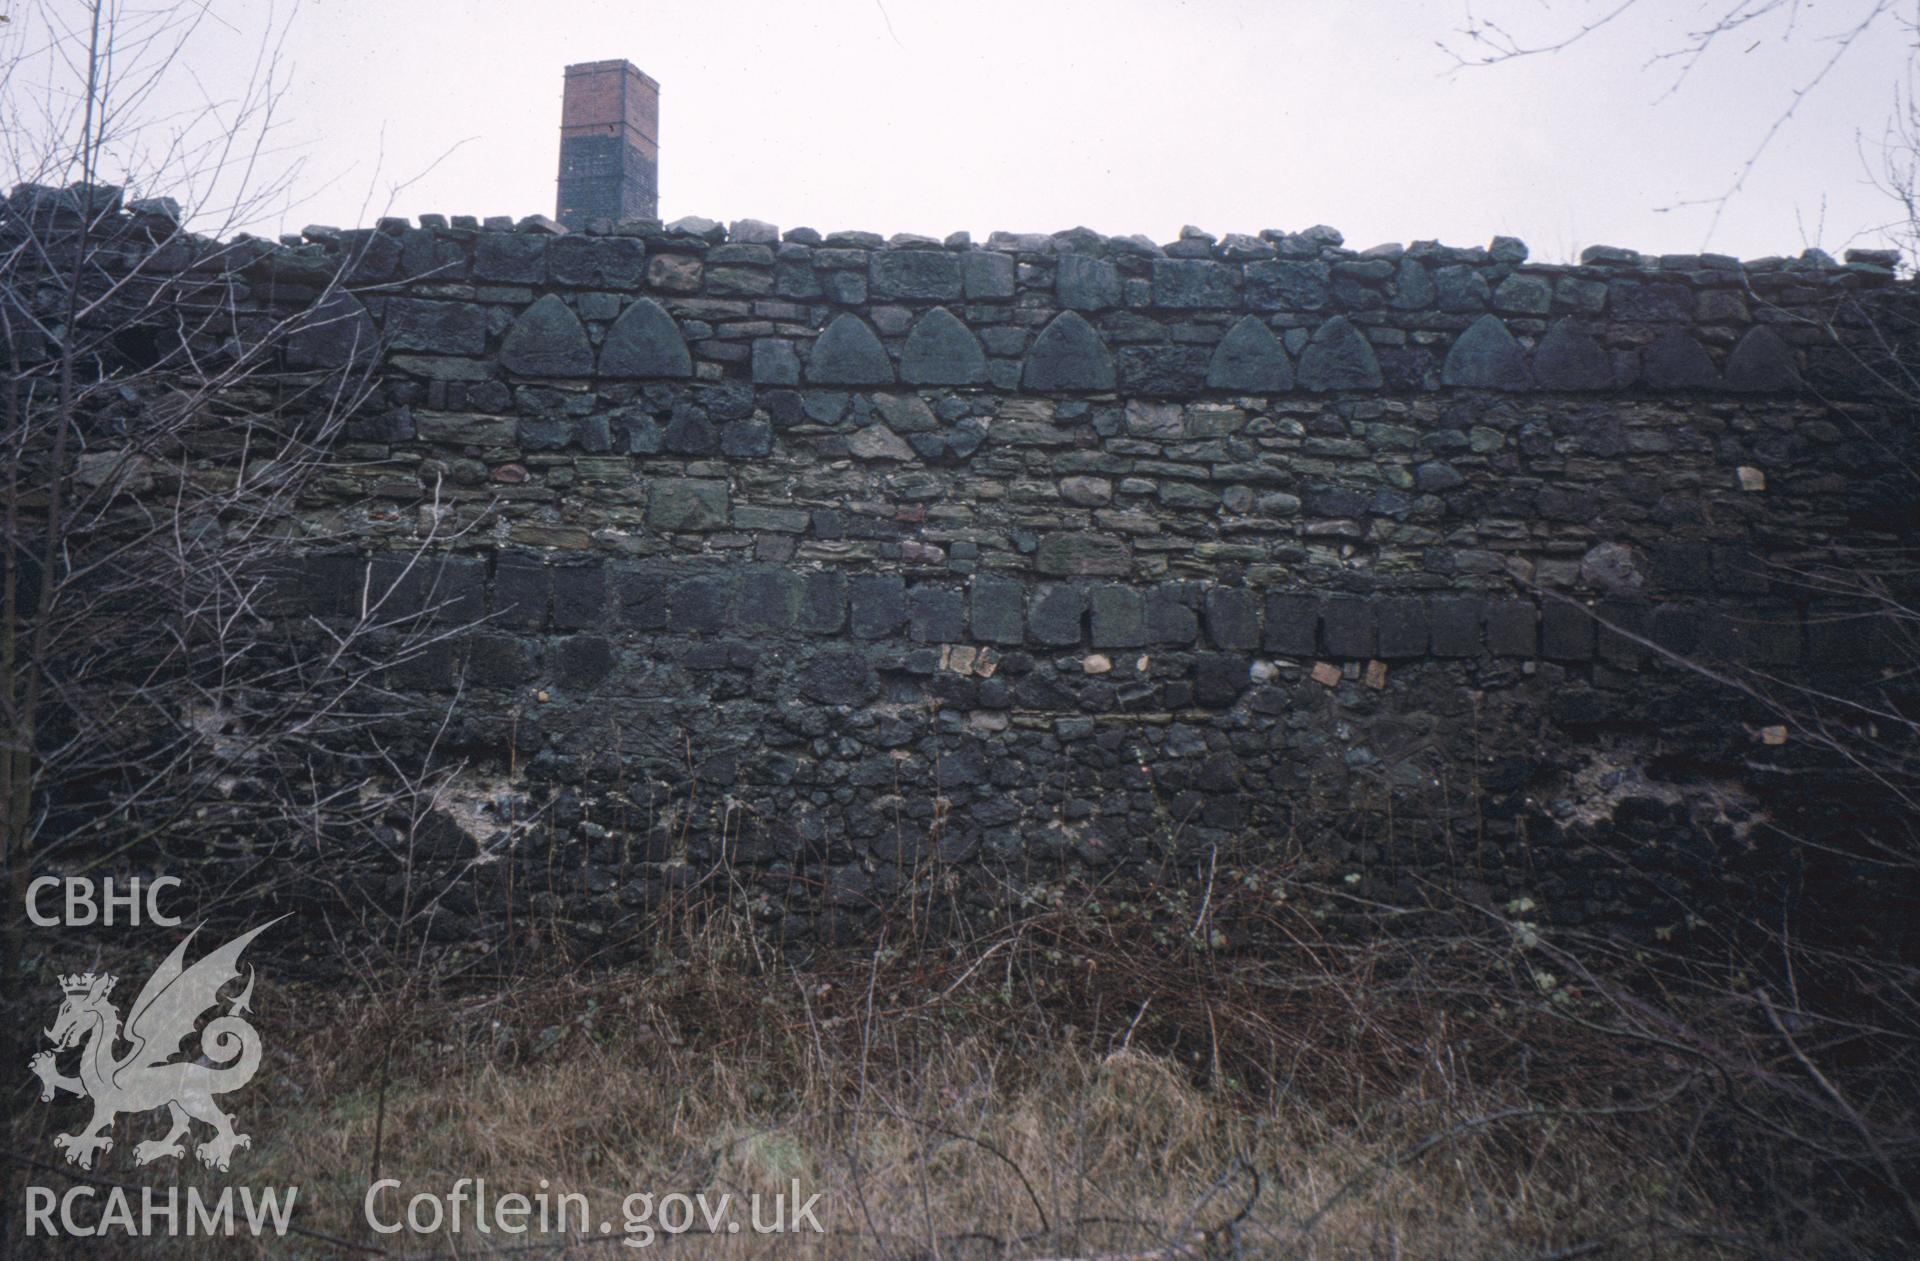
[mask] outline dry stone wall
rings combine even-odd
[[[446,745],[552,801],[537,862],[552,897],[591,914],[621,915],[724,856],[771,894],[769,916],[803,933],[824,905],[854,911],[929,868],[1020,884],[1196,863],[1223,845],[1297,851],[1373,891],[1406,897],[1430,879],[1538,901],[1561,917],[1660,921],[1767,860],[1751,820],[1771,808],[1749,768],[1764,720],[1660,653],[1782,672],[1872,669],[1875,626],[1787,576],[1864,547],[1905,545],[1912,504],[1893,468],[1909,425],[1858,362],[1872,301],[1901,292],[1887,254],[1757,260],[1590,249],[1578,266],[1531,264],[1520,242],[1349,249],[1331,228],[1154,242],[1087,232],[936,239],[694,221],[554,224],[431,217],[249,245],[250,298],[261,310],[310,302],[344,259],[350,287],[288,351],[298,367],[378,355],[379,385],[306,523],[334,544],[307,557],[303,589],[315,617],[345,616],[433,531],[443,538],[395,597],[478,625],[410,664],[395,685],[431,703],[459,696]]]

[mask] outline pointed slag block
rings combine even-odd
[[[983,383],[987,378],[985,354],[979,342],[966,325],[944,307],[933,307],[916,322],[905,343],[900,368],[902,381],[914,385],[969,385]]]
[[[1555,323],[1536,348],[1533,358],[1533,377],[1539,388],[1549,390],[1592,390],[1609,388],[1613,383],[1613,372],[1610,358],[1604,348],[1591,336],[1579,330],[1569,316]]]
[[[813,384],[836,385],[864,385],[891,384],[894,380],[893,366],[877,336],[867,324],[852,314],[842,313],[835,318],[813,344],[806,368],[806,379]]]
[[[642,297],[630,304],[607,332],[600,355],[599,370],[602,377],[649,377],[684,378],[692,375],[692,363],[689,350],[673,318],[654,299]]]
[[[1315,332],[1309,344],[1301,354],[1297,376],[1300,385],[1307,390],[1321,392],[1344,389],[1378,389],[1384,381],[1373,349],[1357,328],[1343,316],[1335,316],[1324,322]]]
[[[1293,370],[1277,339],[1260,319],[1252,315],[1241,318],[1228,332],[1214,352],[1208,369],[1207,386],[1214,389],[1259,393],[1286,391],[1293,387]]]
[[[1442,366],[1442,383],[1447,386],[1515,391],[1528,390],[1532,383],[1524,352],[1498,316],[1488,314],[1480,317],[1455,341]]]
[[[1765,392],[1792,390],[1798,385],[1799,377],[1792,348],[1769,327],[1759,324],[1748,331],[1736,345],[1726,365],[1725,384],[1730,390]]]
[[[1695,339],[1675,327],[1663,333],[1642,352],[1642,379],[1646,385],[1659,389],[1710,389],[1719,386],[1719,376],[1705,348]]]
[[[1044,327],[1028,352],[1022,374],[1022,385],[1026,388],[1041,390],[1105,390],[1113,388],[1115,377],[1111,354],[1097,331],[1080,315],[1070,310],[1062,312]]]
[[[593,353],[584,328],[576,315],[557,295],[544,296],[522,313],[509,330],[501,346],[500,361],[509,372],[525,376],[576,377],[591,375],[593,369]]]

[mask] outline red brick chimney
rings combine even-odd
[[[627,60],[609,60],[568,66],[565,70],[556,218],[568,228],[579,230],[591,218],[657,217],[657,154],[659,85]]]

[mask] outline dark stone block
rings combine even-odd
[[[563,419],[545,419],[521,418],[517,425],[517,443],[522,452],[538,452],[564,449],[569,443],[573,435],[573,426]]]
[[[957,254],[941,250],[886,250],[873,253],[870,260],[870,285],[875,299],[903,299],[949,301],[963,297],[962,262]]]
[[[1427,656],[1429,647],[1429,617],[1425,601],[1417,597],[1389,597],[1374,601],[1379,656],[1386,659],[1407,659]]]
[[[1776,392],[1796,389],[1801,381],[1793,350],[1767,325],[1755,325],[1740,339],[1727,362],[1725,377],[1726,389],[1753,392]]]
[[[871,698],[878,689],[871,665],[864,654],[856,651],[832,651],[818,654],[805,664],[800,671],[798,686],[802,695],[817,702],[838,705],[858,705]]]
[[[966,640],[966,602],[964,594],[958,589],[927,585],[916,585],[907,592],[907,610],[911,639],[925,643],[958,643]]]
[[[1535,350],[1532,367],[1536,385],[1545,390],[1577,391],[1606,389],[1613,385],[1612,363],[1605,349],[1591,336],[1580,331],[1569,317],[1556,322]]]
[[[1022,583],[1014,580],[982,575],[974,578],[969,585],[970,609],[970,633],[973,640],[1002,645],[1015,645],[1025,642],[1024,618],[1025,591]]]
[[[657,630],[666,628],[669,623],[665,575],[659,568],[616,568],[611,579],[616,616],[620,624],[638,629]]]
[[[434,605],[456,598],[456,594],[439,588],[441,559],[409,552],[378,554],[371,559],[366,589],[366,599],[372,620],[382,623],[418,618]],[[464,562],[469,568],[465,593],[468,603],[467,621],[481,614],[484,603],[484,569],[475,582],[471,572],[472,562]]]
[[[619,451],[626,454],[649,455],[661,453],[664,443],[664,431],[652,417],[641,415],[618,416],[616,423],[616,437]]]
[[[1440,384],[1438,364],[1430,351],[1420,348],[1382,348],[1378,354],[1385,387],[1393,391],[1429,390],[1438,389]]]
[[[709,640],[694,643],[681,655],[680,662],[685,668],[695,671],[713,671],[729,669],[732,665],[732,646],[725,640]]]
[[[1593,726],[1615,718],[1616,707],[1605,695],[1590,687],[1574,686],[1555,690],[1548,700],[1548,712],[1554,725],[1575,728]]]
[[[1049,533],[1039,540],[1035,553],[1035,568],[1042,574],[1061,576],[1123,576],[1131,570],[1131,556],[1126,541],[1118,536],[1085,531]]]
[[[633,237],[595,237],[573,234],[553,239],[547,246],[547,268],[552,283],[590,289],[624,291],[637,288],[645,272],[646,254],[644,242]]]
[[[508,553],[500,556],[495,568],[493,602],[493,624],[520,629],[542,629],[546,625],[548,606],[551,596],[551,571],[536,558]]]
[[[1112,356],[1102,338],[1083,317],[1072,311],[1064,311],[1045,326],[1028,352],[1022,372],[1022,385],[1028,389],[1047,391],[1107,390],[1114,388],[1115,376]]]
[[[347,260],[345,283],[355,286],[378,284],[391,280],[398,270],[404,248],[397,239],[385,233],[350,233],[349,238],[355,241]]]
[[[1012,298],[1015,292],[1015,267],[1013,258],[1001,253],[978,251],[963,255],[963,276],[965,296],[970,300]]]
[[[1499,599],[1489,602],[1486,611],[1487,648],[1496,656],[1529,658],[1537,655],[1539,611],[1535,604],[1529,601],[1513,599]]]
[[[1371,346],[1357,328],[1343,316],[1336,316],[1321,324],[1300,357],[1297,376],[1298,384],[1307,391],[1322,392],[1347,389],[1378,389],[1383,381],[1377,359]]]
[[[1204,623],[1209,641],[1218,649],[1252,651],[1260,645],[1260,632],[1258,607],[1254,593],[1242,589],[1211,586],[1205,592],[1203,603]]]
[[[1480,317],[1456,340],[1443,363],[1442,380],[1446,386],[1523,392],[1531,388],[1532,382],[1524,353],[1499,317],[1488,313]]]
[[[1763,558],[1750,548],[1736,545],[1717,545],[1712,548],[1712,562],[1717,586],[1720,590],[1742,594],[1765,594],[1772,589],[1772,574]]]
[[[750,371],[753,382],[758,385],[797,385],[800,380],[800,364],[791,342],[785,339],[763,337],[754,339],[750,355]]]
[[[1084,587],[1064,584],[1039,584],[1034,587],[1029,598],[1027,613],[1028,640],[1037,645],[1054,647],[1078,645],[1081,641],[1083,625],[1088,605],[1088,593]]]
[[[1536,498],[1536,510],[1549,520],[1582,523],[1592,520],[1600,511],[1601,503],[1599,497],[1590,490],[1571,486],[1549,485],[1541,489]]]
[[[462,303],[393,298],[386,301],[383,318],[388,345],[395,351],[416,351],[446,355],[480,355],[486,350],[486,313],[484,308]]]
[[[605,454],[613,449],[612,435],[607,418],[603,415],[595,415],[574,420],[572,439],[583,451],[593,454]]]
[[[1642,352],[1642,378],[1645,384],[1656,389],[1713,389],[1720,384],[1719,376],[1705,348],[1688,333],[1678,328],[1670,328],[1663,333]]]
[[[1683,656],[1693,653],[1700,641],[1700,617],[1698,607],[1693,605],[1663,604],[1654,607],[1649,618],[1649,638],[1668,652]]]
[[[872,328],[854,314],[842,313],[833,319],[812,346],[806,366],[806,380],[812,384],[857,386],[892,384],[894,380],[893,364]]]
[[[1270,594],[1266,600],[1263,647],[1267,651],[1295,657],[1310,657],[1318,652],[1319,602],[1315,596],[1296,594]]]
[[[1117,388],[1124,394],[1149,397],[1179,396],[1197,393],[1203,388],[1208,367],[1208,356],[1202,348],[1182,345],[1138,345],[1122,347],[1117,354]]]
[[[415,441],[417,428],[411,409],[404,405],[385,410],[378,410],[368,407],[346,421],[342,434],[351,442],[398,443]]]
[[[1324,517],[1360,517],[1369,513],[1371,502],[1369,496],[1351,488],[1337,485],[1315,484],[1304,487],[1301,496],[1304,510],[1309,516]]]
[[[767,410],[774,426],[781,429],[789,429],[805,422],[807,418],[805,407],[799,394],[788,389],[764,392],[760,398]]]
[[[1550,660],[1580,661],[1592,659],[1595,648],[1595,625],[1591,613],[1584,607],[1560,599],[1549,599],[1542,605],[1541,628],[1542,655]]]
[[[1245,292],[1248,305],[1257,310],[1278,310],[1300,312],[1320,311],[1327,306],[1329,298],[1329,270],[1327,264],[1318,260],[1306,261],[1252,261],[1245,266]]]
[[[1430,644],[1433,655],[1441,657],[1477,657],[1482,650],[1482,624],[1485,618],[1486,602],[1484,598],[1473,596],[1437,596],[1430,602]]]
[[[1104,310],[1120,305],[1120,287],[1119,276],[1114,264],[1107,260],[1079,254],[1060,255],[1056,265],[1056,295],[1062,308],[1086,311]]]
[[[985,753],[978,741],[965,740],[952,749],[942,750],[936,758],[933,775],[936,786],[943,789],[965,788],[985,782],[989,779],[989,768]]]
[[[1596,610],[1598,629],[1597,653],[1600,659],[1620,670],[1638,670],[1649,652],[1639,640],[1649,638],[1650,608],[1645,602],[1625,600],[1602,601]]]
[[[798,624],[802,631],[821,634],[838,633],[845,627],[847,613],[847,581],[845,573],[835,570],[809,572],[805,574]]]
[[[1616,318],[1629,321],[1690,321],[1693,313],[1692,291],[1684,285],[1673,282],[1658,282],[1646,283],[1616,279],[1609,284],[1609,303]]]
[[[1491,300],[1491,294],[1485,279],[1476,269],[1462,265],[1441,267],[1434,275],[1436,297],[1440,310],[1456,313],[1467,313],[1485,310]]]
[[[483,617],[485,612],[486,564],[475,557],[446,557],[440,559],[422,558],[429,584],[426,594],[426,605],[435,620],[444,625],[459,625],[474,622]]]
[[[1702,591],[1711,588],[1710,550],[1706,543],[1683,541],[1654,543],[1650,549],[1652,576],[1656,588],[1663,591]]]
[[[944,307],[935,307],[920,317],[909,334],[903,350],[900,371],[902,381],[910,385],[977,385],[988,379],[985,354],[978,340],[962,321]]]
[[[1321,611],[1322,629],[1326,652],[1332,656],[1343,658],[1364,658],[1376,655],[1376,628],[1373,603],[1360,597],[1334,596],[1323,601]]]
[[[668,603],[671,629],[678,633],[716,634],[726,629],[733,599],[733,585],[725,576],[703,575],[681,579],[670,584],[668,590]]]
[[[868,296],[868,282],[864,272],[848,270],[835,270],[816,273],[823,296],[832,302],[847,306],[857,306],[866,303]]]
[[[476,281],[521,284],[545,283],[546,278],[546,261],[547,238],[538,235],[494,232],[485,232],[475,240],[473,277]]]
[[[771,425],[766,421],[751,419],[727,422],[720,431],[720,450],[723,455],[736,458],[765,456],[771,454],[774,445]]]
[[[614,660],[611,641],[596,635],[579,635],[560,639],[557,644],[556,679],[563,688],[579,690],[590,689],[602,682],[612,671]]]
[[[800,395],[801,403],[807,419],[820,424],[833,424],[838,422],[847,410],[850,397],[845,391],[807,390]]]
[[[1703,605],[1696,610],[1697,641],[1692,655],[1710,663],[1736,663],[1744,660],[1746,647],[1741,627],[1726,610]]]
[[[353,295],[338,292],[302,316],[286,343],[287,364],[292,368],[335,367],[366,360],[377,351],[378,332],[364,305]]]
[[[306,556],[302,565],[309,606],[316,614],[338,616],[358,616],[367,588],[368,561],[362,556],[352,553],[318,553]],[[28,570],[23,565],[21,588],[27,588]]]
[[[756,391],[744,381],[732,380],[723,382],[706,383],[692,387],[690,393],[697,404],[705,407],[717,421],[736,421],[754,418],[756,406]]]
[[[884,638],[898,633],[907,616],[904,580],[899,575],[861,574],[853,577],[848,585],[852,634],[864,638]]]
[[[601,626],[605,613],[606,589],[604,565],[594,562],[557,566],[552,571],[552,622],[557,629],[585,629]]]
[[[647,520],[652,528],[663,531],[700,531],[722,529],[727,525],[729,508],[729,485],[721,479],[657,478],[649,482]]]
[[[737,623],[743,630],[778,633],[793,629],[800,618],[803,595],[802,575],[782,568],[756,567],[743,571],[739,578]]]
[[[631,303],[607,332],[599,357],[599,376],[614,378],[687,378],[693,375],[691,354],[677,324],[659,303],[643,296]]]
[[[822,287],[809,261],[805,259],[783,259],[777,261],[774,274],[775,292],[783,298],[812,299],[822,295]]]
[[[1808,608],[1805,620],[1806,651],[1811,663],[1821,670],[1842,672],[1865,669],[1872,661],[1877,618],[1871,609],[1840,605],[1815,605]]]
[[[1411,256],[1403,256],[1399,261],[1392,288],[1391,305],[1397,310],[1418,310],[1433,305],[1437,290],[1427,269]]]
[[[1224,653],[1200,653],[1196,660],[1194,678],[1195,697],[1200,705],[1212,708],[1230,707],[1250,685],[1249,662],[1245,657]]]
[[[1195,644],[1199,634],[1199,621],[1192,604],[1190,590],[1185,584],[1169,583],[1150,588],[1145,595],[1147,632],[1151,643],[1184,646]]]
[[[1796,609],[1783,605],[1741,611],[1731,616],[1740,644],[1739,659],[1755,665],[1775,666],[1792,664],[1800,659],[1803,649],[1801,620]],[[1881,656],[1875,653],[1876,664]]]
[[[1172,309],[1231,308],[1235,303],[1234,270],[1226,265],[1208,260],[1155,259],[1152,270],[1154,303],[1158,306]]]
[[[1208,366],[1206,384],[1211,389],[1253,393],[1270,393],[1290,390],[1293,386],[1292,367],[1277,339],[1257,316],[1245,316],[1233,326],[1215,349]]]
[[[393,661],[388,671],[388,679],[391,686],[402,691],[450,690],[454,685],[457,662],[453,645],[446,641],[430,641],[416,646]]]
[[[1093,588],[1090,595],[1092,617],[1091,626],[1091,643],[1096,648],[1128,648],[1144,646],[1148,641],[1146,601],[1141,592],[1128,587],[1110,584]]]
[[[533,680],[535,672],[535,655],[531,645],[526,641],[513,636],[479,632],[467,639],[466,677],[473,686],[492,689],[509,690],[526,686]]]

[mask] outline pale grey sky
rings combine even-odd
[[[1560,54],[1461,72],[1437,45],[1465,20],[1462,0],[811,0],[734,0],[716,5],[615,0],[304,0],[280,44],[289,78],[275,133],[275,160],[299,157],[298,203],[253,225],[264,232],[371,221],[378,213],[552,214],[562,66],[624,56],[662,84],[661,213],[891,232],[1093,229],[1169,240],[1188,222],[1216,233],[1334,224],[1354,246],[1426,238],[1475,245],[1500,232],[1527,239],[1536,258],[1563,259],[1602,241],[1660,253],[1710,249],[1747,256],[1880,244],[1895,207],[1871,186],[1856,138],[1878,139],[1910,51],[1890,22],[1862,40],[1781,132],[1709,235],[1710,208],[1661,209],[1720,194],[1831,47],[1821,41],[1858,3],[1805,1],[1792,40],[1782,20],[1760,24],[1703,61],[1672,95],[1673,66],[1646,63],[1724,1],[1656,0]],[[219,23],[203,24],[185,64],[212,98],[236,92],[264,26],[290,16],[256,0],[207,0]],[[1543,34],[1560,34],[1618,1],[1477,0],[1476,11]],[[192,80],[167,100],[189,101]]]

